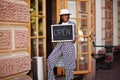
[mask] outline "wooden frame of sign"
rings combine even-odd
[[[60,25],[62,24],[58,24],[54,25],[51,25],[51,32],[52,42],[60,42],[69,41],[73,41],[75,37],[74,38],[75,34],[74,29],[74,24]]]

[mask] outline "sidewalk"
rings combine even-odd
[[[96,77],[93,79],[91,80],[120,80],[120,58],[116,59],[118,60],[113,61],[112,66],[111,64],[111,69],[109,70],[101,70],[101,69],[96,72]]]
[[[74,80],[83,80],[83,76],[81,75],[74,75]],[[65,80],[65,76],[61,76],[57,77],[57,79],[55,80]]]
[[[114,61],[113,62],[111,66],[111,69],[109,70],[105,70],[99,69],[96,73],[96,77],[93,79],[91,80],[120,80],[120,58],[118,58]],[[65,80],[65,78],[63,77],[57,77],[57,80]],[[80,79],[80,76],[79,76],[75,79],[73,80],[81,80],[82,80],[82,79]],[[86,79],[83,79],[83,80],[84,80]]]
[[[109,70],[105,70],[99,69],[96,73],[96,77],[93,79],[91,80],[120,80],[120,58],[116,58],[118,59],[114,61],[113,62],[111,66],[111,69]],[[74,75],[75,79],[74,77],[74,80],[85,80],[81,78],[83,77],[80,75]],[[59,76],[55,78],[57,79],[55,80],[65,80],[65,76]]]

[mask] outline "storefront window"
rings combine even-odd
[[[43,41],[43,39],[39,39],[39,52],[40,56],[44,56],[44,50],[43,52],[44,49],[43,44],[44,46]]]
[[[31,56],[35,56],[34,52],[35,54],[37,50],[36,45],[36,39],[31,39],[31,46],[32,44],[31,49]]]
[[[42,5],[43,1],[42,0],[38,0],[38,5],[39,3],[38,8],[39,12],[38,13],[39,15],[43,15],[43,3]]]
[[[39,33],[38,31],[39,36],[42,36],[43,34],[43,22],[42,24],[43,21],[41,17],[39,20],[39,22],[38,27],[39,25],[38,29]]]
[[[30,4],[31,2],[30,9],[31,17],[30,15],[31,20],[30,18],[31,21],[30,22],[31,32],[30,30],[31,36],[31,51],[32,57],[37,56],[47,57],[46,56],[46,52],[45,54],[46,50],[46,47],[45,49],[46,45],[46,27],[45,23],[46,25],[45,21],[45,19],[46,21],[45,16],[46,18],[45,13],[46,15],[45,10],[46,12],[45,7],[45,1],[43,0],[29,0],[31,1]]]
[[[78,35],[77,36],[77,41],[75,47],[76,45],[76,64],[77,62],[76,68],[74,72],[74,74],[78,74],[89,73],[91,70],[91,66],[90,68],[91,64],[91,33],[90,35],[91,31],[91,4],[94,5],[95,0],[58,0],[57,3],[57,4],[60,3],[65,2],[61,5],[57,5],[58,9],[57,7],[57,13],[58,11],[59,13],[60,9],[64,8],[62,7],[67,8],[69,9],[71,13],[70,18],[70,20],[76,23],[76,30]],[[95,10],[93,9],[92,9],[93,11]],[[59,18],[59,16],[56,17]],[[62,6],[65,5],[67,6]]]
[[[36,9],[35,6],[35,0],[29,0],[31,1],[30,4],[31,2],[30,7],[30,12],[31,14],[35,14]]]
[[[31,36],[35,36],[37,34],[36,31],[36,17],[32,16],[31,17]]]

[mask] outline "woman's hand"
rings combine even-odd
[[[71,42],[73,43],[77,42],[76,41],[76,39]]]

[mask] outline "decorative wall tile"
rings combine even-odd
[[[24,51],[25,52],[19,52],[11,53],[4,55],[0,55],[0,78],[3,77],[15,74],[27,71],[31,69],[31,60],[29,56],[27,55],[28,53]]]
[[[94,0],[91,0],[91,14],[94,14],[95,12],[95,11],[94,8],[95,10]]]
[[[15,38],[14,36],[15,40],[15,49],[27,48],[28,46],[28,31],[26,30],[15,30],[14,32]]]
[[[7,80],[33,80],[29,75],[25,74],[22,74],[18,76],[15,76],[7,78]],[[2,80],[2,78],[0,79],[1,80]],[[5,78],[4,80],[6,80]]]
[[[110,33],[109,32],[111,31],[105,31],[105,39],[109,39],[109,35]]]
[[[89,52],[88,51],[88,47],[87,43],[85,44],[81,44],[81,53]]]
[[[107,40],[106,42],[105,40],[105,45],[109,45],[113,44],[112,41]]]
[[[112,0],[102,0],[102,7],[105,7],[110,9],[114,7],[112,7],[113,3]]]
[[[111,0],[102,0],[102,40],[103,44],[105,44],[108,45],[106,44],[112,45],[113,41],[113,1]]]
[[[118,43],[120,46],[120,21],[118,21]],[[120,14],[117,15],[120,17]]]
[[[110,29],[111,29],[112,23],[112,21],[102,20],[102,28],[107,30]]]
[[[30,15],[29,10],[28,4],[23,1],[19,1],[15,0],[17,1],[13,0],[1,0],[0,3],[0,21],[4,21],[17,22],[29,22],[29,13]]]
[[[105,31],[102,31],[102,39],[105,39]]]
[[[88,6],[86,5],[89,3],[82,1],[84,2],[80,2],[80,11],[83,12],[87,12],[88,8],[87,10]]]
[[[120,22],[118,22],[118,25],[120,25]],[[120,26],[118,26],[118,29],[120,29]]]
[[[102,9],[102,18],[105,18],[105,11],[106,10]]]
[[[120,28],[118,31],[118,34],[120,34]]]
[[[11,46],[12,44],[12,31],[7,29],[5,30],[4,28],[4,30],[0,28],[0,51],[3,50],[9,50],[13,47]]]
[[[118,0],[118,6],[120,6],[120,0]]]
[[[108,0],[105,0],[105,7],[108,8],[112,8],[112,7],[111,4],[112,6],[112,1]]]
[[[120,22],[120,16],[118,14],[118,19]]]
[[[94,18],[94,16],[91,16],[91,27],[93,28],[95,23]]]
[[[102,28],[105,28],[105,22],[106,21],[102,20]]]
[[[120,5],[118,8],[118,12],[120,13]]]
[[[88,24],[87,20],[81,19],[81,26],[87,27],[87,23]]]
[[[100,1],[102,2],[102,7],[105,7],[105,1],[104,0]]]
[[[0,80],[3,80],[1,79],[12,75],[13,75],[13,76],[20,73],[23,73],[30,70],[31,68],[31,60],[26,51],[27,50],[21,51],[23,52],[18,51],[14,51],[16,52],[13,51],[17,49],[21,49],[23,48],[27,49],[28,45],[28,28],[27,30],[26,26],[19,26],[22,24],[18,25],[14,25],[14,22],[18,22],[27,23],[29,22],[29,17],[30,19],[29,15],[30,15],[29,11],[29,7],[27,3],[22,0],[0,0],[0,22],[4,22],[6,23],[7,21],[7,27],[6,24],[0,24],[0,51],[8,50],[5,52],[0,52]],[[21,80],[29,80],[31,79],[20,78],[22,79],[18,79]],[[12,24],[12,25],[10,24],[9,26],[9,22],[13,23]],[[16,80],[15,77],[14,80]],[[13,80],[12,78],[11,80]]]

